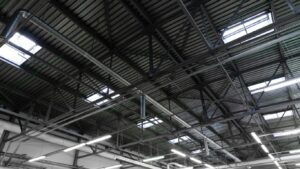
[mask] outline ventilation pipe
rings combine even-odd
[[[47,32],[74,50],[93,63],[101,69],[105,71],[113,77],[118,80],[122,83],[127,86],[131,86],[131,83],[106,66],[91,55],[87,52],[82,49],[74,43],[46,24],[38,18],[30,13],[26,11],[20,11],[17,16],[17,17],[21,16],[27,20],[41,29]],[[180,124],[187,128],[193,127],[191,125],[186,122],[169,110],[167,109],[158,102],[145,93],[144,95],[146,99],[146,100],[152,104],[157,108],[167,115],[172,117],[172,119],[176,121]],[[214,149],[221,149],[222,147],[212,140],[197,130],[193,128],[193,132],[197,133],[202,138],[207,140],[210,146]],[[227,150],[221,150],[221,151],[236,162],[241,162],[241,160]],[[11,29],[7,29],[8,31],[2,36],[6,37],[10,36],[10,34],[15,30]],[[18,21],[19,23],[19,19],[15,19],[9,26],[16,25]],[[143,92],[135,88],[135,90],[139,93],[143,94]]]
[[[136,165],[147,168],[152,169],[161,169],[161,168],[138,161],[125,157],[106,152],[102,152],[104,153],[100,153],[96,155],[99,156],[114,160],[118,160],[122,161]],[[66,147],[70,147],[75,145],[79,143],[64,139],[48,134],[39,134],[36,138],[46,142],[47,142],[62,146]],[[18,134],[21,133],[21,130],[19,126],[13,123],[7,121],[1,120],[0,121],[0,131],[6,130],[10,132]],[[93,153],[91,149],[88,147],[85,146],[78,149],[79,150],[88,153]]]

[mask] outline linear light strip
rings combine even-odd
[[[271,85],[267,87],[262,88],[255,90],[254,90],[250,93],[256,93],[264,91],[266,92],[274,90],[285,87],[295,84],[300,82],[300,78],[295,78],[293,79],[292,79],[278,83],[277,83],[273,85]]]
[[[269,153],[269,151],[265,145],[261,145],[261,147],[265,153]]]
[[[186,154],[183,153],[175,149],[171,149],[171,153],[172,152],[180,156],[185,157],[186,157]]]
[[[46,158],[46,156],[42,156],[34,158],[33,158],[27,161],[29,162],[33,162],[41,160]]]
[[[202,161],[199,160],[195,158],[191,157],[190,156],[190,160],[196,163],[201,164],[202,164]]]
[[[268,154],[269,158],[273,160],[275,160],[274,156],[272,154]]]
[[[294,135],[300,134],[300,128],[295,129],[286,131],[285,131],[274,133],[273,134],[274,137],[280,137]]]
[[[143,159],[143,162],[147,162],[160,160],[165,158],[165,156],[158,156],[154,157],[145,159]]]
[[[88,145],[103,141],[108,139],[112,137],[111,135],[108,135],[104,136],[97,138],[93,140],[91,140],[85,143],[81,143],[77,145],[73,146],[63,150],[64,152],[68,152],[82,147]]]
[[[102,168],[105,169],[112,169],[119,168],[123,165],[120,164],[118,165],[116,165],[108,167]]]
[[[300,149],[295,149],[297,150],[290,150],[289,153],[292,154],[300,153]]]
[[[81,144],[76,145],[63,150],[64,152],[68,152],[82,147],[86,145],[85,143],[81,143]]]
[[[86,141],[86,145],[88,145],[103,141],[111,138],[113,136],[109,135],[105,135],[107,136],[103,136],[87,142]]]
[[[171,153],[172,152],[180,156],[184,157],[188,156],[182,152],[179,151],[175,149],[171,149]],[[202,161],[197,159],[193,157],[189,157],[190,160],[196,163],[201,164],[202,164]],[[214,167],[213,166],[206,163],[207,164],[204,164],[207,168],[214,169],[216,168]]]
[[[259,138],[255,132],[251,132],[251,135],[257,143],[262,144],[262,142],[260,138]]]
[[[208,164],[204,164],[205,166],[211,169],[216,169],[214,167]]]

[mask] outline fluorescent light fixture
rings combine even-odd
[[[62,150],[65,152],[67,152],[77,149],[86,145],[85,143],[81,143],[81,144],[76,145],[72,147],[70,147],[66,149]]]
[[[120,96],[120,94],[116,94],[110,97],[113,99],[115,99]]]
[[[261,145],[261,147],[265,153],[269,153],[269,151],[265,145]]]
[[[180,136],[182,137],[175,138],[168,141],[169,143],[174,144],[185,141],[188,141],[192,139],[188,136]]]
[[[144,121],[137,124],[137,127],[142,128],[142,127],[144,128],[148,128],[158,124],[162,123],[163,121],[157,117],[153,117],[155,118],[152,118],[148,120],[144,120]]]
[[[297,150],[290,150],[289,153],[291,154],[295,154],[300,153],[300,149],[295,149]]]
[[[29,162],[33,162],[44,159],[47,157],[45,156],[41,156],[39,157],[33,158],[27,161]]]
[[[264,119],[266,120],[270,120],[277,119],[285,117],[293,116],[293,111],[291,110],[286,110],[288,111],[276,112],[278,113],[267,114],[263,115]]]
[[[119,168],[123,165],[120,164],[118,165],[116,165],[108,167],[102,168],[105,169],[112,169]]]
[[[180,156],[185,157],[186,157],[186,154],[183,153],[177,150],[173,149],[171,149],[171,153],[172,152]]]
[[[158,156],[154,157],[145,159],[143,159],[143,162],[148,162],[160,160],[166,158],[163,156]]]
[[[86,144],[88,145],[103,141],[111,138],[113,136],[109,135],[105,135],[107,136],[103,136],[93,140],[87,142]]]
[[[274,161],[274,163],[278,168],[280,166],[278,162],[276,161]]]
[[[251,132],[251,135],[257,143],[262,144],[261,140],[260,139],[255,132]]]
[[[300,78],[295,78],[290,80],[289,80],[276,84],[270,86],[265,88],[264,91],[268,92],[269,91],[275,90],[280,88],[292,85],[300,82]]]
[[[267,92],[281,88],[289,86],[300,82],[300,78],[295,78],[293,79],[292,79],[278,83],[271,85],[267,87],[261,88],[263,89],[259,89],[252,91],[255,93],[265,91],[263,92]]]
[[[171,163],[174,165],[178,167],[182,167],[180,168],[185,167],[184,165],[177,163]]]
[[[258,92],[263,92],[265,87],[268,87],[268,85],[272,85],[277,84],[281,82],[284,82],[285,81],[285,77],[279,77],[281,78],[272,79],[274,80],[267,81],[260,83],[249,86],[248,87],[249,91],[250,89],[251,94],[260,93]]]
[[[204,164],[207,168],[214,169],[214,167],[213,166],[208,164]]]
[[[202,162],[202,161],[192,157],[190,157],[190,160],[196,163],[201,164]]]
[[[274,133],[273,132],[273,136],[276,137],[280,137],[294,135],[300,134],[300,128],[296,129],[280,132]]]
[[[200,149],[198,149],[193,151],[192,150],[191,154],[198,154],[202,152],[202,150]]]
[[[268,154],[269,158],[273,160],[275,160],[274,156],[272,154]]]
[[[298,163],[294,165],[299,166],[300,166],[300,163]]]

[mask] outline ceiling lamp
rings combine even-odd
[[[166,158],[163,156],[157,156],[155,157],[144,159],[143,158],[143,162],[147,162],[160,160]]]
[[[33,162],[41,160],[46,158],[46,156],[42,156],[34,158],[33,158],[27,161],[29,162]]]
[[[88,145],[103,141],[111,138],[113,136],[109,135],[105,135],[107,136],[103,136],[95,139],[87,142],[86,144]]]
[[[172,152],[180,156],[185,157],[186,157],[186,154],[183,153],[175,149],[171,149],[171,153]]]

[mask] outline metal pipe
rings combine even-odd
[[[2,37],[2,38],[6,39],[10,37],[16,29],[18,24],[19,24],[19,21],[23,18],[22,14],[18,13],[14,18],[9,24],[9,26],[6,26],[1,35]]]
[[[251,161],[238,163],[227,165],[215,166],[216,169],[225,169],[240,168],[250,166],[258,166],[272,164],[274,165],[273,160],[269,158],[264,158],[266,159],[262,159]],[[289,155],[280,157],[278,160],[279,163],[292,162],[298,162],[300,159],[300,155],[298,154],[296,155]]]
[[[95,155],[103,157],[113,160],[118,160],[133,164],[144,167],[152,169],[161,169],[161,168],[134,160],[119,155],[111,154],[113,153],[103,152],[105,153],[100,153]],[[58,137],[52,135],[46,134],[41,134],[36,138],[46,142],[47,142],[62,146],[66,147],[70,147],[75,145],[78,144],[78,143]],[[17,133],[21,133],[21,130],[19,126],[13,123],[2,120],[0,120],[0,129],[6,130],[10,132]],[[91,149],[88,147],[85,146],[80,148],[77,150],[83,151],[89,153],[93,153],[92,149]]]
[[[75,44],[63,36],[58,32],[46,24],[36,17],[25,11],[20,11],[20,13],[23,17],[28,18],[30,22],[34,24],[40,28],[51,34],[71,48],[95,64],[100,68],[127,86],[132,85],[128,81],[107,67],[88,53],[80,48]],[[262,50],[274,44],[293,37],[300,35],[300,31],[295,31],[295,32],[288,34],[274,40],[272,40],[266,43],[250,49],[235,56],[222,61],[222,64],[224,64],[234,60],[239,59],[248,55]],[[167,109],[149,96],[145,95],[146,99],[156,107],[163,111],[165,114],[173,116],[173,119],[187,128],[191,127],[190,125],[177,116],[172,112]],[[219,63],[207,66],[200,69],[192,73],[181,78],[179,78],[173,81],[160,86],[160,87],[154,89],[153,91],[157,90],[165,86],[179,81],[184,80],[190,77],[203,72],[219,66]],[[219,149],[221,146],[216,143],[212,140],[208,138],[197,130],[195,130],[196,133],[209,141],[211,147]],[[239,162],[240,160],[228,151],[224,150],[223,152],[236,161]],[[143,92],[134,88],[138,92],[142,93]]]
[[[146,117],[146,108],[145,97],[146,96],[142,95],[140,97],[140,114],[142,120],[143,118],[143,121]],[[142,127],[144,123],[142,121]]]
[[[199,34],[201,38],[205,43],[205,44],[209,50],[212,49],[213,46],[211,44],[207,39],[199,28],[197,24],[188,10],[185,5],[182,1],[183,0],[177,0],[177,2],[181,8],[185,15],[189,21],[190,23],[198,34]]]
[[[204,123],[192,125],[191,127],[182,129],[175,131],[172,132],[172,134],[161,134],[157,136],[129,143],[125,144],[119,147],[126,147],[141,143],[152,141],[157,139],[161,139],[161,138],[179,134],[183,132],[192,131],[192,130],[197,128],[210,126],[215,124],[216,123],[224,123],[235,119],[239,119],[244,117],[256,114],[269,113],[269,112],[282,111],[284,108],[285,110],[287,106],[300,103],[300,99],[296,99],[289,101],[285,101],[274,104],[264,105],[263,105],[257,108],[259,109],[252,112],[249,112],[247,109],[238,111],[239,114],[234,116],[218,120],[207,122],[209,123]],[[247,112],[245,113],[240,113],[242,112]],[[223,148],[224,147],[220,148],[223,149]]]
[[[87,52],[82,49],[74,43],[69,40],[52,28],[35,16],[26,11],[20,11],[19,14],[20,15],[27,19],[32,23],[43,30],[49,33],[71,48],[93,63],[101,69],[105,71],[113,77],[118,80],[122,83],[127,86],[131,85],[132,84],[125,79],[103,64]],[[175,120],[182,125],[188,128],[191,127],[190,125],[170,111],[148,95],[144,94],[147,101],[151,103],[156,107],[166,114],[172,116],[174,120]],[[219,149],[222,147],[216,143],[197,130],[195,128],[193,131],[203,138],[207,140],[210,144],[211,147],[215,149]],[[241,160],[226,150],[221,150],[223,153],[227,155],[235,161],[240,162]],[[143,93],[143,92],[135,88],[133,89],[138,91],[136,92],[138,93]]]

